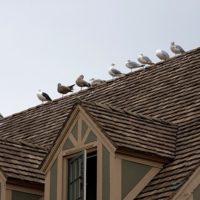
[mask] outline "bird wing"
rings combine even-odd
[[[81,81],[83,81],[83,85],[87,87],[90,87],[92,85],[90,83],[84,80]]]
[[[52,99],[50,98],[48,94],[43,92],[42,94],[47,100],[52,101]]]
[[[183,48],[181,46],[177,45],[177,48],[181,51],[179,52],[184,53],[185,52]]]
[[[72,91],[74,86],[76,85],[74,84],[69,86],[68,86],[71,91]]]
[[[112,67],[111,72],[116,75],[122,74],[120,71],[114,68],[113,69]]]

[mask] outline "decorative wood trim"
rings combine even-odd
[[[97,184],[97,200],[102,200],[102,145],[99,141],[97,145],[97,181],[98,179]]]
[[[67,150],[63,151],[62,154],[63,157],[71,155],[73,156],[73,154],[75,154],[85,149],[90,149],[98,147],[97,146],[97,142],[93,142],[88,144],[84,145],[86,144],[79,146],[78,146],[74,148]]]
[[[85,144],[85,142],[91,130],[89,127],[88,127],[82,141],[82,144]]]
[[[121,182],[122,184],[121,177],[122,177],[121,174],[121,159],[117,158],[115,158],[115,155],[110,154],[110,180],[111,178],[110,183],[111,181],[110,190],[110,199],[119,200],[121,200]]]
[[[44,199],[45,200],[49,200],[50,198],[50,172],[49,170],[45,177],[45,191],[44,194],[45,192]]]
[[[32,189],[28,188],[15,185],[7,184],[6,187],[6,189],[11,190],[22,192],[28,193],[32,194],[39,195],[43,196],[44,194],[44,192],[40,190]]]
[[[12,191],[7,189],[6,192],[6,197],[3,197],[5,198],[1,200],[7,199],[5,200],[12,200]]]
[[[94,134],[97,136],[97,140],[99,140],[103,142],[110,152],[115,152],[116,149],[111,142],[102,132],[99,128],[83,109],[78,105],[72,113],[68,121],[67,122],[55,144],[49,154],[41,169],[46,173],[51,167],[55,160],[58,156],[59,152],[62,151],[62,147],[67,138],[70,135],[70,138],[73,143],[77,147],[79,147],[79,145],[75,144],[77,142],[75,138],[71,136],[71,131],[73,127],[77,121],[78,120],[84,119],[84,121],[90,125],[90,129],[93,130]]]
[[[190,200],[191,196],[193,196],[193,192],[195,189],[200,183],[200,168],[199,166],[188,180],[175,195],[172,199],[173,200]]]
[[[5,198],[6,200],[6,180],[7,182],[6,178],[2,172],[1,170],[0,173],[0,178],[1,190],[0,195],[1,193],[1,198],[0,199],[4,200]]]
[[[62,177],[63,173],[63,166],[62,162],[63,160],[62,153],[60,153],[58,157],[57,164],[57,199],[60,200],[63,198],[62,196],[63,190],[62,192],[63,187],[62,189],[62,183],[63,185],[62,181],[63,175]]]
[[[112,142],[103,134],[101,129],[96,125],[91,117],[80,107],[79,108],[81,112],[81,116],[82,115],[86,122],[90,124],[90,128],[94,133],[97,137],[97,140],[99,140],[107,147],[110,152],[115,152],[116,150],[116,148]]]
[[[80,146],[81,143],[82,137],[81,125],[82,127],[82,122],[81,118],[78,118],[78,138],[77,142]]]
[[[150,181],[160,170],[159,168],[155,168],[153,167],[139,182],[128,194],[124,199],[125,200],[133,200],[142,190]]]
[[[73,135],[74,134],[70,134],[68,138],[69,138],[74,146],[77,146],[78,144],[78,142],[77,141]]]
[[[126,160],[131,161],[142,164],[154,167],[161,169],[163,165],[163,164],[152,161],[147,160],[135,157],[127,156],[129,155],[116,154],[116,158],[118,158]]]
[[[0,171],[0,182],[6,182],[7,179],[6,178],[1,170]]]
[[[73,127],[73,125],[75,125],[76,120],[79,110],[78,106],[73,112],[65,125],[61,132],[59,137],[47,157],[41,168],[42,171],[46,173],[48,172],[51,167],[51,166],[54,162],[60,151],[65,141],[64,139],[66,135],[66,134],[70,133]]]
[[[68,185],[68,162],[66,157],[63,157],[63,178],[62,183],[63,183],[62,187],[63,191],[63,200],[67,200],[68,190],[67,183]]]
[[[2,200],[6,199],[6,182],[2,181],[4,182],[1,182],[1,198]]]

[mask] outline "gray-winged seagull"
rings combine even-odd
[[[91,80],[90,78],[92,88],[94,86],[100,85],[106,82],[105,80],[97,79],[92,78]]]
[[[170,56],[169,55],[166,51],[159,49],[156,50],[156,55],[160,60],[164,60],[164,61],[168,59],[169,59]]]
[[[141,53],[138,57],[137,61],[138,60],[141,64],[150,64],[148,65],[154,64],[147,56],[143,55],[143,53]]]
[[[184,49],[180,46],[175,44],[175,42],[171,42],[171,46],[170,47],[171,51],[175,54],[181,54],[185,53]]]
[[[131,73],[133,69],[135,69],[140,68],[145,66],[143,65],[141,65],[136,62],[130,60],[127,60],[126,64],[125,62],[125,66],[131,70]]]
[[[111,68],[110,66],[108,73],[114,78],[115,77],[120,77],[124,76],[124,74],[120,72],[120,71],[113,67],[115,67],[115,64],[111,64]]]

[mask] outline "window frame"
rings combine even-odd
[[[96,158],[97,156],[97,147],[91,147],[93,148],[78,149],[74,152],[64,157],[65,160],[64,165],[64,172],[63,176],[64,180],[63,179],[64,197],[63,195],[64,199],[70,200],[69,199],[69,195],[70,197],[69,190],[69,162],[71,158],[72,160],[78,158],[81,154],[84,155],[84,177],[86,177],[82,179],[84,179],[83,186],[84,190],[83,195],[84,195],[82,200],[86,200],[87,182],[86,184],[87,179],[86,181],[87,173],[86,175],[87,167],[87,155],[91,153],[96,152]],[[97,161],[98,163],[98,158]],[[97,169],[96,170],[97,172]],[[97,176],[98,178],[98,175]],[[97,188],[96,189],[97,191]]]

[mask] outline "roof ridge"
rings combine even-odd
[[[20,146],[20,144],[25,146],[34,148],[38,148],[42,150],[48,151],[49,149],[45,147],[43,147],[39,145],[30,143],[31,142],[27,142],[23,140],[16,140],[8,138],[0,138],[0,141],[7,142],[15,144],[19,144]]]
[[[96,102],[95,100],[94,102],[88,101],[84,101],[84,100],[79,103],[84,106],[83,104],[88,104],[96,106],[99,106],[103,108],[115,111],[126,114],[132,115],[140,118],[144,118],[149,120],[153,120],[158,122],[170,125],[175,126],[177,127],[178,125],[171,122],[167,121],[166,120],[155,117],[144,115],[137,112],[135,112],[125,108],[125,109],[119,107],[113,106],[113,105],[100,102]]]
[[[48,102],[44,104],[40,104],[26,109],[12,114],[7,116],[3,116],[5,117],[1,119],[0,122],[3,123],[5,119],[12,117],[16,115],[24,113],[28,111],[33,110],[37,108],[46,106],[64,100],[69,97],[74,96],[78,94],[80,94],[90,90],[94,90],[95,88],[105,86],[105,84],[101,84],[101,85],[94,86],[89,88],[78,91],[68,95],[67,96],[54,99],[50,102]],[[194,52],[200,50],[200,47],[197,47],[197,48],[187,51],[184,53],[180,55],[176,56],[174,56],[165,61],[161,61],[149,66],[146,66],[145,71],[146,71],[155,67],[156,66],[172,60],[174,60],[178,58],[182,57],[186,55]],[[128,76],[135,74],[141,73],[145,70],[141,69],[136,71],[135,71],[125,74],[125,76],[114,79],[110,79],[105,81],[108,85],[108,83],[112,83],[119,80],[124,79]]]

